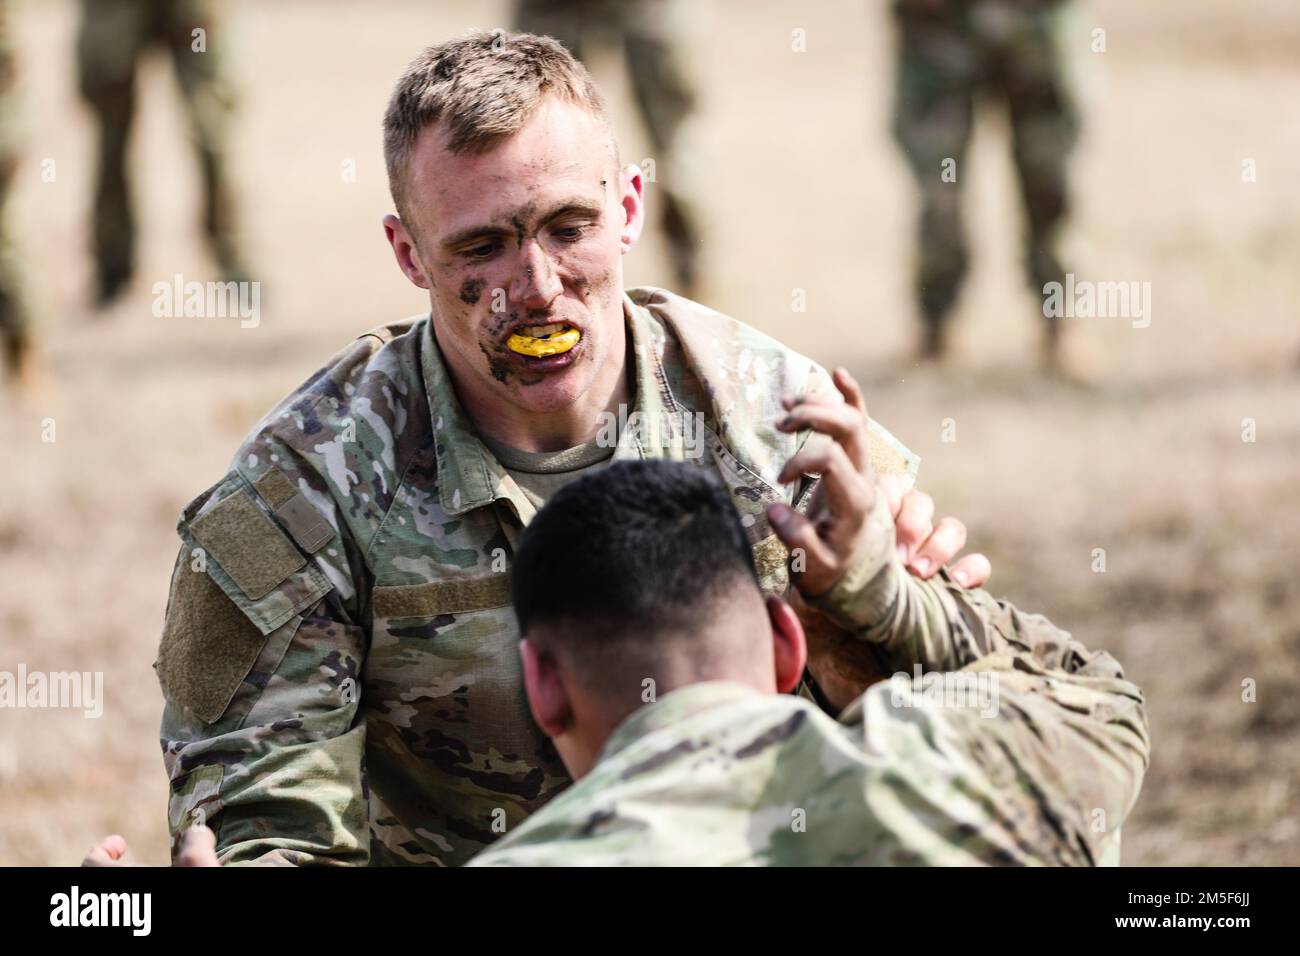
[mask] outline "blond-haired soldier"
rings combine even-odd
[[[516,650],[518,631],[510,601],[512,556],[522,530],[556,488],[613,460],[654,458],[688,461],[719,476],[739,510],[766,591],[781,594],[788,585],[786,550],[768,520],[773,503],[806,507],[818,483],[811,474],[787,483],[778,474],[811,433],[777,428],[786,393],[840,400],[821,367],[741,323],[665,290],[623,288],[622,257],[636,245],[643,224],[643,184],[636,166],[622,165],[601,97],[583,67],[551,39],[497,32],[473,34],[427,49],[402,74],[385,116],[385,150],[397,215],[386,216],[384,227],[402,273],[429,295],[429,314],[364,333],[266,416],[239,448],[226,475],[186,507],[157,669],[167,700],[161,740],[171,784],[170,825],[176,836],[198,821],[212,826],[221,862],[461,864],[556,795],[570,780],[556,751],[528,714]],[[955,520],[931,525],[931,502],[915,491],[897,524],[909,561],[931,573],[961,549],[964,532]],[[873,422],[876,470],[911,476],[918,459]],[[988,575],[987,561],[974,554],[951,568],[977,584]]]

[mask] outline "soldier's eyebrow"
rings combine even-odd
[[[468,244],[474,240],[501,237],[519,233],[521,228],[517,220],[508,224],[486,224],[468,227],[454,233],[441,242],[442,247],[449,249]],[[540,218],[539,225],[544,225],[560,218],[576,214],[598,220],[603,216],[603,204],[590,200],[577,198],[563,200]]]
[[[511,230],[504,226],[480,225],[461,230],[444,239],[441,243],[443,247],[448,249],[468,243],[472,240],[483,238],[492,238],[502,235],[508,234]]]
[[[568,200],[545,215],[542,221],[543,225],[563,217],[575,214],[586,216],[595,220],[599,220],[603,214],[603,205],[586,200]]]

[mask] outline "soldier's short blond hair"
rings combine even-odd
[[[522,128],[547,96],[554,96],[585,109],[606,131],[616,159],[617,152],[604,100],[585,67],[558,42],[550,37],[496,30],[474,32],[425,49],[410,62],[396,85],[384,117],[384,151],[390,190],[399,214],[405,216],[404,194],[410,157],[420,134],[430,125],[445,123],[448,133],[446,148],[453,153],[484,153]]]

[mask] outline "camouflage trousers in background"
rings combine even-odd
[[[1064,281],[1055,246],[1067,208],[1067,159],[1077,136],[1077,116],[1065,88],[1051,23],[1059,3],[1026,3],[1015,0],[967,0],[935,7],[899,1],[894,8],[901,35],[893,129],[920,188],[922,198],[917,279],[919,301],[928,332],[935,337],[954,301],[969,264],[960,211],[960,184],[964,177],[964,157],[970,140],[975,96],[980,93],[1007,104],[1013,160],[1026,215],[1025,265],[1038,291],[1049,281]],[[956,160],[958,175],[955,183],[941,177],[945,159]],[[1048,333],[1054,338],[1058,326],[1048,318]]]
[[[214,257],[226,278],[239,279],[243,273],[234,237],[233,204],[227,177],[227,119],[234,101],[221,69],[220,42],[213,34],[212,4],[204,0],[82,0],[82,16],[77,44],[77,53],[81,93],[96,114],[99,128],[98,167],[94,204],[94,246],[101,302],[109,299],[129,278],[135,266],[135,226],[127,184],[126,147],[135,108],[135,81],[138,64],[151,45],[167,48],[177,76],[200,165],[203,188],[203,228]],[[194,30],[203,28],[203,51],[195,50]]]
[[[0,345],[3,349],[3,360],[8,373],[18,374],[30,349],[30,332],[27,313],[22,301],[17,265],[10,233],[3,225],[11,186],[16,168],[16,158],[8,155],[0,156]]]
[[[515,26],[520,31],[553,37],[584,62],[599,42],[608,41],[619,47],[625,55],[634,98],[659,166],[667,174],[654,180],[655,199],[662,207],[662,222],[679,292],[690,298],[699,285],[698,251],[700,242],[691,184],[685,181],[685,164],[679,162],[681,148],[678,133],[683,122],[694,108],[695,94],[687,72],[681,66],[672,27],[674,16],[689,12],[669,0],[517,0]]]
[[[20,138],[17,100],[15,90],[16,72],[9,18],[9,4],[4,2],[0,4],[0,347],[4,364],[10,373],[18,372],[29,349],[30,337],[26,311],[22,302],[17,268],[10,232],[5,226],[8,200],[18,162],[19,153],[18,142]]]

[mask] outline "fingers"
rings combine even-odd
[[[833,561],[832,554],[819,538],[816,527],[808,518],[783,503],[778,502],[768,507],[767,515],[775,533],[790,552],[796,571],[801,571],[810,561],[819,566],[827,565]],[[805,559],[802,563],[796,561],[801,553]]]
[[[114,834],[105,838],[84,857],[81,866],[86,867],[109,866],[117,865],[127,850],[126,840],[120,835]]]
[[[832,380],[846,403],[862,412],[864,416],[868,413],[861,390],[856,381],[843,367],[837,367],[832,374]],[[801,395],[787,394],[782,397],[782,404],[787,410],[802,402],[834,405],[839,403],[830,395],[812,392]]]
[[[811,519],[782,515],[788,526],[782,529],[774,512],[768,512],[781,539],[792,550],[801,546],[810,556],[819,547],[834,556],[856,537],[864,519],[880,496],[893,516],[899,559],[917,575],[926,579],[951,562],[966,544],[967,530],[960,520],[947,516],[934,525],[934,500],[919,490],[906,491],[902,479],[890,474],[875,481],[870,468],[869,421],[862,390],[847,371],[838,367],[831,376],[844,401],[836,402],[833,396],[818,394],[784,397],[785,416],[776,425],[784,432],[811,430],[833,441],[807,445],[787,463],[778,480],[789,483],[802,474],[822,475]],[[980,587],[991,577],[991,564],[985,556],[977,553],[954,562],[949,569],[952,580],[962,587]]]
[[[860,512],[863,517],[874,504],[874,488],[856,469],[841,445],[833,442],[818,444],[811,448],[805,447],[787,462],[778,476],[778,482],[785,483],[793,481],[802,474],[821,474],[819,487],[832,516],[838,520],[849,521]]]
[[[219,866],[215,850],[216,843],[214,831],[205,826],[194,826],[185,831],[181,839],[181,846],[176,859],[176,866]],[[130,865],[122,862],[127,850],[127,841],[121,836],[115,834],[107,837],[87,854],[82,863],[83,867],[116,866]]]
[[[781,401],[788,414],[777,423],[778,430],[793,433],[807,428],[828,436],[844,446],[857,471],[870,476],[869,420],[865,401],[859,386],[844,368],[837,368],[831,377],[844,401],[838,402],[830,396],[812,393],[797,396],[787,395]]]
[[[929,536],[915,551],[910,566],[919,577],[928,578],[940,567],[948,563],[965,546],[967,535],[965,525],[956,518],[946,517],[941,519]]]
[[[203,867],[219,865],[215,852],[216,842],[214,831],[203,825],[189,827],[182,836],[180,848],[176,858],[176,865],[183,867]]]
[[[854,408],[861,413],[864,419],[867,417],[867,409],[864,397],[856,380],[842,367],[838,367],[833,372],[832,379],[849,406]]]
[[[912,490],[903,497],[901,507],[895,519],[897,548],[900,560],[906,565],[910,563],[920,545],[931,535],[934,504],[930,496],[918,490]]]
[[[866,419],[860,411],[845,404],[823,404],[801,403],[795,405],[786,416],[776,423],[777,429],[784,432],[795,432],[807,429],[826,435],[843,446],[854,466],[860,472],[865,472],[870,465]]]
[[[787,393],[781,399],[782,407],[787,411],[802,404],[829,405],[843,404],[829,396],[816,393],[805,393],[801,394]]]
[[[955,557],[966,544],[967,530],[961,521],[952,517],[945,517],[932,527],[934,509],[933,500],[923,492],[916,490],[904,493],[902,480],[893,475],[883,475],[875,482],[878,493],[888,506],[896,524],[896,537],[900,560],[921,578],[928,579]],[[989,559],[983,553],[963,556],[949,567],[949,574],[958,585],[965,588],[982,587],[993,573]]]
[[[953,579],[963,588],[971,588],[984,587],[991,575],[992,570],[990,561],[985,555],[977,553],[965,556],[950,567],[949,572]]]

